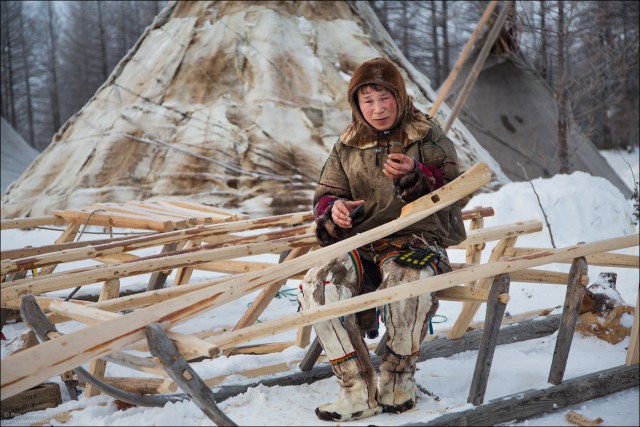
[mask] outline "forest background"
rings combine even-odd
[[[84,106],[166,3],[162,1],[17,1],[1,1],[1,114],[31,146],[40,152],[46,148],[61,125]],[[518,43],[518,47],[534,71],[547,82],[556,95],[560,112],[572,113],[574,123],[582,129],[599,149],[633,149],[639,145],[639,14],[639,1],[542,1],[517,1],[508,25]],[[445,81],[486,7],[487,1],[369,1],[373,8],[406,57],[429,78],[435,90]]]

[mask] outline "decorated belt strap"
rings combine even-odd
[[[440,258],[439,254],[428,248],[417,248],[419,249],[414,249],[403,251],[394,259],[395,262],[401,265],[407,266],[419,269],[423,269],[428,267],[432,269],[435,275],[441,272],[438,266],[438,263]]]

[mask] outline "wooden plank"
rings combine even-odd
[[[211,224],[215,222],[209,218],[206,218],[192,214],[193,213],[188,214],[174,210],[165,208],[156,204],[150,203],[130,201],[125,204],[126,208],[131,208],[150,215],[160,215],[172,218],[179,218],[185,221],[192,227],[201,224]]]
[[[103,210],[103,213],[112,215],[125,214],[157,221],[168,221],[172,222],[175,229],[181,229],[196,225],[198,223],[195,219],[172,215],[167,215],[166,213],[156,212],[140,209],[135,206],[118,204],[119,203],[95,203],[88,208],[95,211],[99,210]]]
[[[58,216],[50,215],[51,216],[28,217],[0,220],[0,230],[6,230],[18,228],[24,229],[46,225],[51,225],[58,226],[68,224],[66,220]]]
[[[313,219],[313,214],[309,212],[280,215],[250,220],[211,225],[157,234],[146,234],[142,236],[120,240],[92,246],[83,243],[83,247],[37,256],[29,254],[27,259],[15,259],[2,261],[0,271],[4,274],[16,268],[27,269],[58,262],[69,262],[89,259],[106,255],[132,251],[138,249],[162,245],[182,240],[197,238],[203,239],[208,236],[220,236],[235,232],[254,230],[263,228],[303,224]]]
[[[465,331],[481,304],[477,302],[465,302],[463,305],[462,311],[456,321],[449,336],[450,339],[454,339],[462,337]],[[489,263],[498,260],[503,254],[505,249],[514,245],[516,241],[517,237],[508,237],[499,241],[499,242],[494,248],[489,258]],[[478,278],[475,287],[479,289],[489,289],[493,281],[493,276]]]
[[[536,269],[530,269],[511,273],[510,276],[512,282],[538,283],[553,284],[558,284],[567,285],[569,275],[565,273]]]
[[[534,233],[542,230],[542,223],[537,220],[530,220],[528,221],[521,221],[510,224],[501,225],[492,227],[488,227],[477,230],[470,231],[464,241],[457,245],[449,247],[448,249],[466,249],[466,246],[482,244],[488,242],[512,237],[516,237],[525,234]]]
[[[104,283],[98,301],[103,301],[119,297],[120,287],[120,281],[117,279],[113,279]],[[88,369],[89,373],[99,378],[104,378],[106,367],[106,361],[99,359],[95,359],[90,362]],[[87,384],[85,391],[85,396],[88,397],[96,396],[100,394],[100,390],[91,384]]]
[[[167,258],[176,259],[177,256],[188,255],[201,251],[224,248],[233,246],[248,245],[254,243],[266,243],[269,241],[276,241],[291,237],[302,236],[306,233],[310,236],[309,231],[306,226],[297,226],[286,229],[271,231],[260,234],[247,236],[241,236],[224,240],[218,243],[199,246],[187,249],[182,249],[174,251],[162,252]],[[69,270],[57,275],[47,276],[46,280],[51,281],[63,274],[69,276],[77,275],[84,272],[91,271],[96,273],[100,271],[105,271],[113,267],[103,266],[101,267],[85,267],[73,270]],[[152,255],[144,257],[137,257],[135,263],[129,262],[125,263],[125,269],[133,265],[138,266],[145,266],[150,261],[158,259],[160,255]],[[31,278],[23,280],[4,281],[2,288],[6,288],[26,284],[32,284],[38,281],[38,278]],[[138,274],[144,273],[145,271],[140,271]],[[177,244],[174,249],[179,249]],[[175,247],[167,244],[167,247]],[[184,239],[180,242],[185,243]],[[221,258],[212,258],[212,260],[217,259]],[[157,271],[151,270],[146,272]]]
[[[166,215],[180,217],[191,220],[196,224],[209,224],[225,222],[226,218],[213,218],[210,216],[204,216],[202,212],[193,211],[184,209],[174,206],[161,204],[150,202],[140,202],[132,201],[125,204],[128,206],[135,206],[143,210],[154,212],[162,213]]]
[[[300,370],[304,372],[310,371],[313,367],[319,358],[323,350],[318,337],[316,336],[310,346],[304,357],[299,365]]]
[[[482,426],[497,425],[526,419],[564,409],[577,404],[606,396],[636,387],[640,384],[638,367],[628,367],[623,365],[570,379],[561,384],[544,389],[532,389],[506,396],[496,398],[484,405],[464,411],[451,413],[414,425],[431,426]]]
[[[232,218],[232,220],[244,220],[249,219],[249,216],[245,214],[233,212],[228,210],[217,208],[212,206],[194,203],[186,201],[177,200],[161,199],[152,199],[148,202],[154,202],[172,205],[189,209],[205,212],[228,216]]]
[[[599,253],[586,256],[586,260],[589,265],[626,268],[640,268],[640,257],[636,255],[631,255],[615,253]],[[542,251],[542,248],[517,247],[506,250],[504,255],[505,257],[514,256],[519,256]],[[567,260],[563,263],[571,263],[571,260]]]
[[[560,327],[556,341],[548,382],[556,385],[562,382],[575,329],[579,314],[580,308],[586,289],[587,282],[582,280],[584,276],[587,276],[587,264],[584,257],[574,258],[569,275],[569,281],[566,292]]]
[[[54,211],[53,214],[64,218],[67,222],[71,223],[95,225],[113,227],[159,231],[168,231],[176,229],[171,221],[158,221],[150,219],[146,217],[136,216],[129,214],[120,213],[116,215],[92,211],[84,209],[73,210],[69,209],[64,211]]]
[[[217,272],[228,274],[236,274],[267,269],[275,265],[275,263],[234,260],[221,260],[219,261],[213,261],[200,264],[197,265],[197,269],[206,271]]]
[[[52,376],[143,338],[145,325],[160,321],[173,323],[238,298],[259,289],[265,284],[308,268],[329,257],[334,257],[381,238],[418,221],[454,203],[489,182],[491,178],[491,171],[484,163],[478,163],[454,180],[429,195],[430,201],[437,197],[438,203],[421,204],[425,209],[318,250],[263,271],[247,273],[214,287],[206,287],[177,298],[134,311],[114,320],[73,332],[20,353],[20,359],[10,355],[2,364],[2,398],[16,394]],[[256,326],[240,329],[237,333],[243,333]],[[591,246],[583,244],[582,251]],[[292,328],[303,324],[292,324]],[[518,269],[528,268],[523,266]]]
[[[625,365],[631,365],[640,363],[639,337],[640,329],[639,323],[640,315],[640,292],[637,297],[637,300],[634,312],[634,318],[630,338],[629,344],[625,360]]]
[[[467,401],[476,406],[483,403],[491,367],[501,325],[501,320],[504,315],[506,304],[499,300],[498,296],[509,291],[509,274],[503,274],[494,279],[487,302],[487,306],[484,329],[477,357],[471,385]]]
[[[436,295],[440,300],[459,301],[467,301],[486,302],[489,297],[489,290],[469,287],[465,285],[466,286],[455,286],[450,288],[437,291]]]

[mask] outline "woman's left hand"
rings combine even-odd
[[[414,159],[403,154],[399,153],[390,153],[386,162],[383,166],[383,171],[384,175],[392,180],[395,180],[401,177],[406,175],[414,170],[415,166]]]

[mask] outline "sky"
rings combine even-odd
[[[553,178],[506,184],[499,191],[475,195],[466,207],[491,206],[496,211],[494,216],[485,218],[485,228],[527,220],[546,221],[531,186],[536,190],[548,219],[556,246],[560,247],[638,233],[639,227],[634,222],[632,202],[624,198],[620,191],[604,179],[576,171],[570,175],[557,175]],[[219,407],[238,425],[336,425],[316,418],[314,410],[318,405],[336,400],[339,388],[334,377],[308,385],[281,387],[257,387],[219,403]],[[397,425],[428,421],[444,414],[471,408],[466,402],[477,356],[477,351],[469,351],[442,358],[433,358],[417,364],[416,383],[437,396],[439,401],[419,391],[416,409],[400,414],[383,414],[367,419],[342,423],[342,425]],[[169,404],[162,408],[135,407],[120,411],[109,396],[82,397],[77,401],[70,400],[62,386],[63,403],[57,407],[29,413],[2,421],[2,425],[29,425],[67,413],[67,425],[214,425],[192,402]],[[484,402],[521,391],[551,387],[547,380],[558,332],[543,338],[497,346]],[[602,425],[635,426],[640,424],[637,388],[562,409],[543,416],[502,425],[533,426],[572,426],[563,416],[573,409],[588,418],[603,418]],[[191,364],[202,378],[225,377],[220,386],[257,381],[241,374],[246,370],[284,363],[295,373],[306,350],[292,345],[281,352],[265,355],[234,355]],[[564,378],[568,379],[624,364],[629,337],[614,346],[597,338],[575,333]],[[507,310],[512,315],[563,305],[566,286],[512,282]],[[174,331],[188,333],[233,326],[258,294],[252,294],[197,316],[175,327]],[[636,306],[639,282],[638,270],[588,266],[590,284],[597,282],[599,273],[609,271],[617,272],[617,289],[626,304]],[[24,231],[2,230],[2,250],[30,245],[37,246],[52,243],[59,235],[59,231],[43,230]],[[272,320],[294,313],[298,307],[294,295],[299,281],[290,280],[281,288],[282,296],[273,300],[259,321]],[[632,188],[639,175],[637,153],[603,152],[605,157]],[[462,309],[459,302],[441,301],[432,338],[444,336],[443,331],[452,326]],[[516,247],[551,247],[550,233],[546,227],[541,232],[518,237]],[[26,331],[24,323],[6,325],[3,331],[8,340],[2,342],[2,358],[7,357],[15,347],[14,338]],[[109,363],[106,376],[149,376]],[[122,280],[122,288],[140,289],[146,287],[147,275]],[[296,330],[291,330],[253,343],[294,341]],[[67,333],[83,327],[75,321],[58,324],[59,331]],[[465,255],[462,250],[449,250],[451,262],[463,262]],[[195,271],[191,281],[205,280],[214,277],[215,273]],[[568,272],[570,264],[549,264],[545,270]],[[277,262],[276,255],[257,255],[246,259],[260,261]],[[481,262],[486,262],[495,243],[487,243]],[[98,292],[100,284],[83,287],[82,293]],[[484,304],[474,317],[474,321],[483,321],[485,310]],[[638,246],[616,252],[638,255]],[[136,252],[141,255],[154,253],[154,248]],[[66,296],[69,290],[51,293],[55,296]],[[64,268],[77,268],[86,264],[79,262]],[[54,419],[51,425],[64,425]],[[136,355],[149,355],[134,350]],[[58,377],[51,382],[61,383]],[[561,313],[556,308],[551,314]]]

